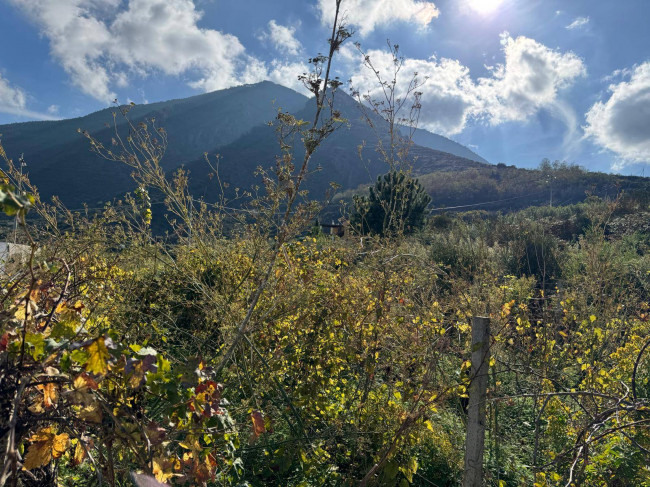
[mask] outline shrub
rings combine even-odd
[[[379,235],[408,234],[423,226],[425,221],[425,210],[431,200],[430,196],[425,192],[417,179],[412,178],[402,171],[392,171],[378,178],[374,186],[370,188],[368,196],[354,196],[354,211],[352,217],[352,225],[363,233],[371,233]]]

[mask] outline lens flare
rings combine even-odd
[[[497,10],[503,2],[503,0],[467,0],[468,4],[472,9],[481,14],[488,14],[493,12]]]

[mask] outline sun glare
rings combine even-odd
[[[477,12],[481,14],[488,14],[493,12],[502,4],[503,0],[467,0],[470,7]]]

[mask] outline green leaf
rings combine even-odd
[[[27,333],[25,337],[25,343],[30,346],[31,350],[31,354],[34,360],[37,360],[43,356],[45,352],[45,342],[44,338],[42,334],[37,334]]]
[[[76,349],[78,350],[73,350],[70,354],[70,359],[75,362],[81,364],[85,364],[87,361],[89,356],[87,352],[85,350],[81,349]]]
[[[71,319],[67,317],[55,323],[52,329],[50,336],[54,339],[59,339],[63,338],[70,339],[75,336],[80,325],[80,321]]]
[[[9,216],[13,216],[20,213],[24,215],[34,205],[35,201],[34,197],[26,193],[22,193],[16,192],[16,188],[8,184],[0,184],[0,211],[2,211]]]

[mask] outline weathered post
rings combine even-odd
[[[463,487],[483,487],[483,463],[485,432],[487,391],[490,354],[490,343],[489,318],[483,317],[474,317],[472,321],[472,347],[468,413]]]

